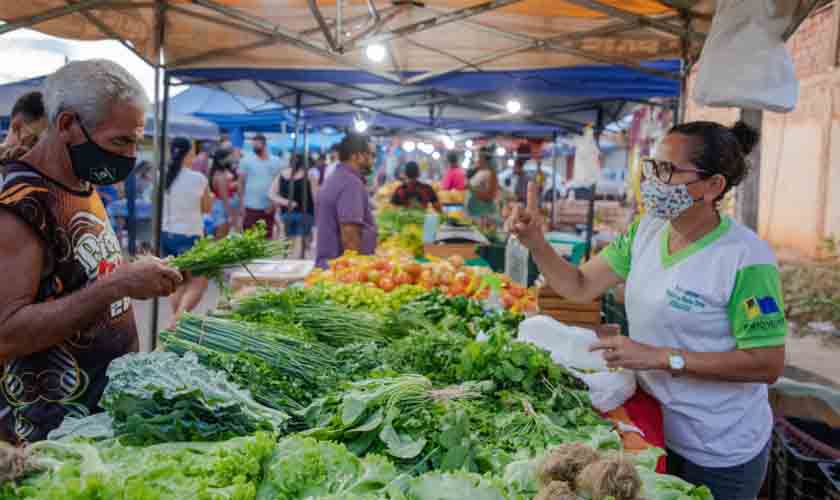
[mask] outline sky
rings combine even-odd
[[[61,67],[68,60],[82,60],[96,58],[110,59],[121,64],[143,84],[150,98],[154,97],[154,69],[117,41],[75,41],[48,36],[32,30],[20,29],[0,36],[0,84],[46,75]],[[175,93],[180,88],[176,87],[171,90]]]

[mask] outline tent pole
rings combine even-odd
[[[161,256],[161,234],[166,182],[166,152],[167,146],[166,135],[170,79],[168,72],[163,70],[163,95],[160,104],[160,119],[158,131],[157,147],[158,175],[155,195],[153,229],[153,249],[155,255]],[[152,316],[150,324],[151,332],[150,331],[151,350],[155,349],[157,342],[159,299],[155,298],[152,305]]]
[[[550,219],[551,223],[550,225],[552,231],[555,226],[556,220],[557,187],[557,145],[558,133],[556,130],[553,134],[552,145],[552,203]]]
[[[309,188],[309,170],[310,166],[309,149],[309,141],[308,128],[304,124],[303,128],[304,168],[304,179],[302,191],[301,222],[301,226],[305,226],[305,218],[307,214]],[[305,235],[301,235],[301,245],[299,259],[304,260],[307,244],[307,239]]]

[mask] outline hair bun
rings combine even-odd
[[[760,137],[758,131],[744,122],[739,120],[729,129],[733,133],[741,147],[741,149],[744,155],[748,155],[754,148],[758,142]]]

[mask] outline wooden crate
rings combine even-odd
[[[577,326],[591,326],[601,324],[601,301],[598,299],[588,302],[582,303],[570,301],[560,296],[549,287],[546,286],[539,289],[538,300],[538,305],[541,313],[551,317],[561,322]]]
[[[456,255],[460,256],[465,260],[476,259],[478,256],[476,252],[477,243],[459,243],[457,244],[428,244],[424,245],[424,255],[437,257],[443,259]]]

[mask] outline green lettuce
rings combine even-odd
[[[16,483],[6,482],[0,494],[0,499],[47,500],[61,499],[76,500],[123,499],[138,500],[193,499],[202,500],[251,500],[255,498],[258,483],[262,475],[262,464],[274,450],[274,440],[271,435],[259,433],[254,436],[213,443],[167,443],[145,447],[124,446],[113,439],[95,444],[43,441],[31,446],[32,460],[45,470]]]
[[[370,454],[361,460],[342,445],[295,436],[285,439],[278,444],[266,467],[265,478],[258,491],[257,500],[283,500],[341,498],[346,499],[354,498],[358,499],[381,498],[386,487],[398,477],[398,473],[394,465],[382,456]]]

